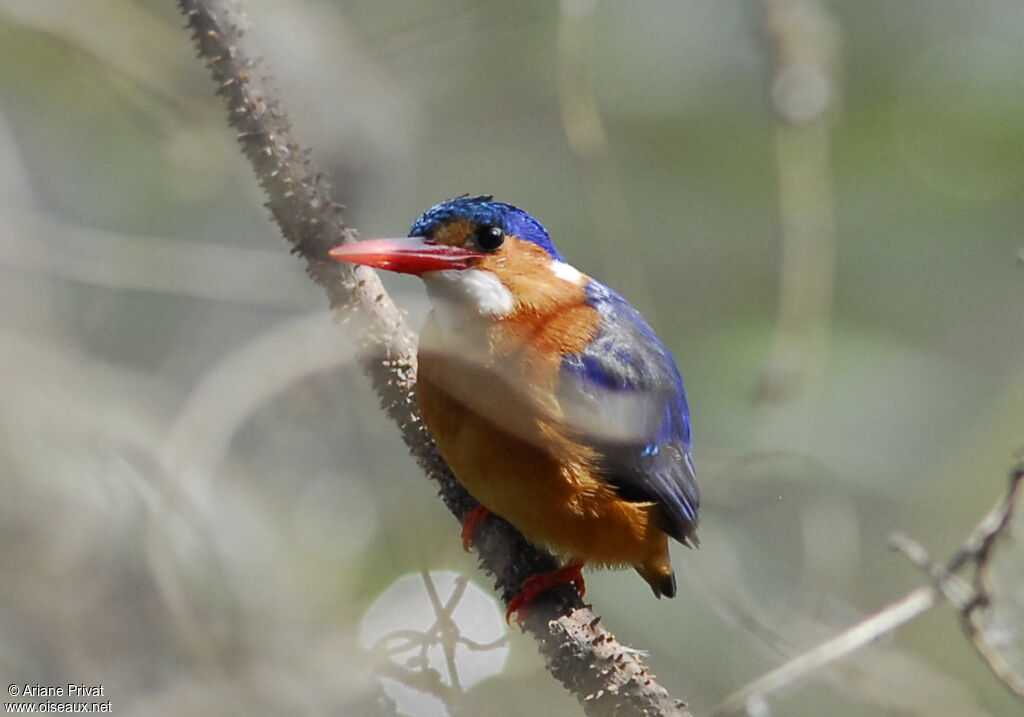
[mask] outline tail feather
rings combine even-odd
[[[677,590],[675,575],[673,570],[668,576],[656,581],[649,582],[650,585],[656,597],[660,599],[663,596],[670,598],[675,598]]]
[[[665,559],[652,561],[644,564],[636,565],[635,569],[650,586],[655,596],[660,599],[662,596],[672,598],[676,596],[677,590],[675,575],[666,554]]]

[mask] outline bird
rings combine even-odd
[[[690,415],[681,375],[673,356],[644,318],[622,295],[567,263],[542,224],[525,211],[487,195],[462,195],[432,206],[412,224],[408,237],[364,240],[343,244],[328,252],[336,260],[417,276],[423,280],[432,308],[420,336],[415,397],[424,425],[457,479],[479,504],[463,521],[463,545],[468,551],[476,528],[494,513],[515,526],[529,542],[549,550],[561,560],[561,569],[528,578],[508,606],[507,620],[514,612],[520,619],[537,596],[561,583],[572,583],[582,598],[585,590],[582,567],[633,567],[658,597],[675,597],[677,585],[669,551],[669,538],[695,548],[700,498],[691,455]]]

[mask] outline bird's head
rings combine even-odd
[[[564,262],[543,226],[527,212],[484,195],[453,198],[430,208],[413,223],[409,237],[365,240],[337,247],[329,252],[334,259],[397,272],[417,275],[424,279],[434,304],[445,304],[464,315],[503,318],[525,307],[536,308],[570,290],[581,297],[586,278],[578,271]]]

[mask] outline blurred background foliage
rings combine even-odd
[[[902,595],[924,579],[885,543],[896,530],[912,534],[943,559],[1002,492],[1014,452],[1024,443],[1024,276],[1014,258],[1024,242],[1024,6],[1017,0],[826,3],[809,36],[823,41],[821,115],[808,124],[780,125],[778,60],[763,4],[733,1],[562,2],[250,0],[255,32],[303,141],[327,170],[352,223],[369,236],[401,235],[423,208],[458,193],[492,193],[537,215],[575,266],[616,286],[646,312],[684,369],[694,417],[696,461],[705,498],[700,551],[676,550],[681,597],[658,602],[632,573],[595,573],[588,595],[623,641],[644,648],[662,683],[700,714],[772,666]],[[358,640],[368,608],[403,574],[452,569],[488,590],[448,515],[381,415],[321,297],[276,233],[171,0],[0,0],[0,562],[0,677],[11,683],[101,682],[121,714],[364,714],[381,701],[369,675],[396,668]],[[939,608],[853,658],[784,693],[774,711],[795,715],[1006,715],[1021,709],[972,652],[948,609]],[[405,707],[424,714],[577,714],[580,708],[544,671],[531,641],[511,631],[500,675]],[[808,221],[807,259],[788,279],[818,286],[798,299],[792,324],[779,314],[784,242],[799,234]],[[385,277],[416,326],[426,310],[417,281]]]

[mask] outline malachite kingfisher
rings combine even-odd
[[[583,595],[582,565],[634,567],[658,597],[677,594],[667,538],[695,547],[699,494],[690,453],[690,420],[682,379],[673,357],[641,315],[620,294],[566,263],[540,222],[521,209],[486,196],[460,196],[430,208],[414,222],[407,238],[365,240],[340,246],[330,252],[334,259],[422,277],[433,306],[419,340],[416,397],[425,425],[454,474],[480,505],[464,522],[463,543],[468,547],[474,529],[491,511],[514,525],[528,540],[561,556],[566,568],[528,579],[509,607],[509,615],[526,607],[538,594],[561,582],[573,582]]]

